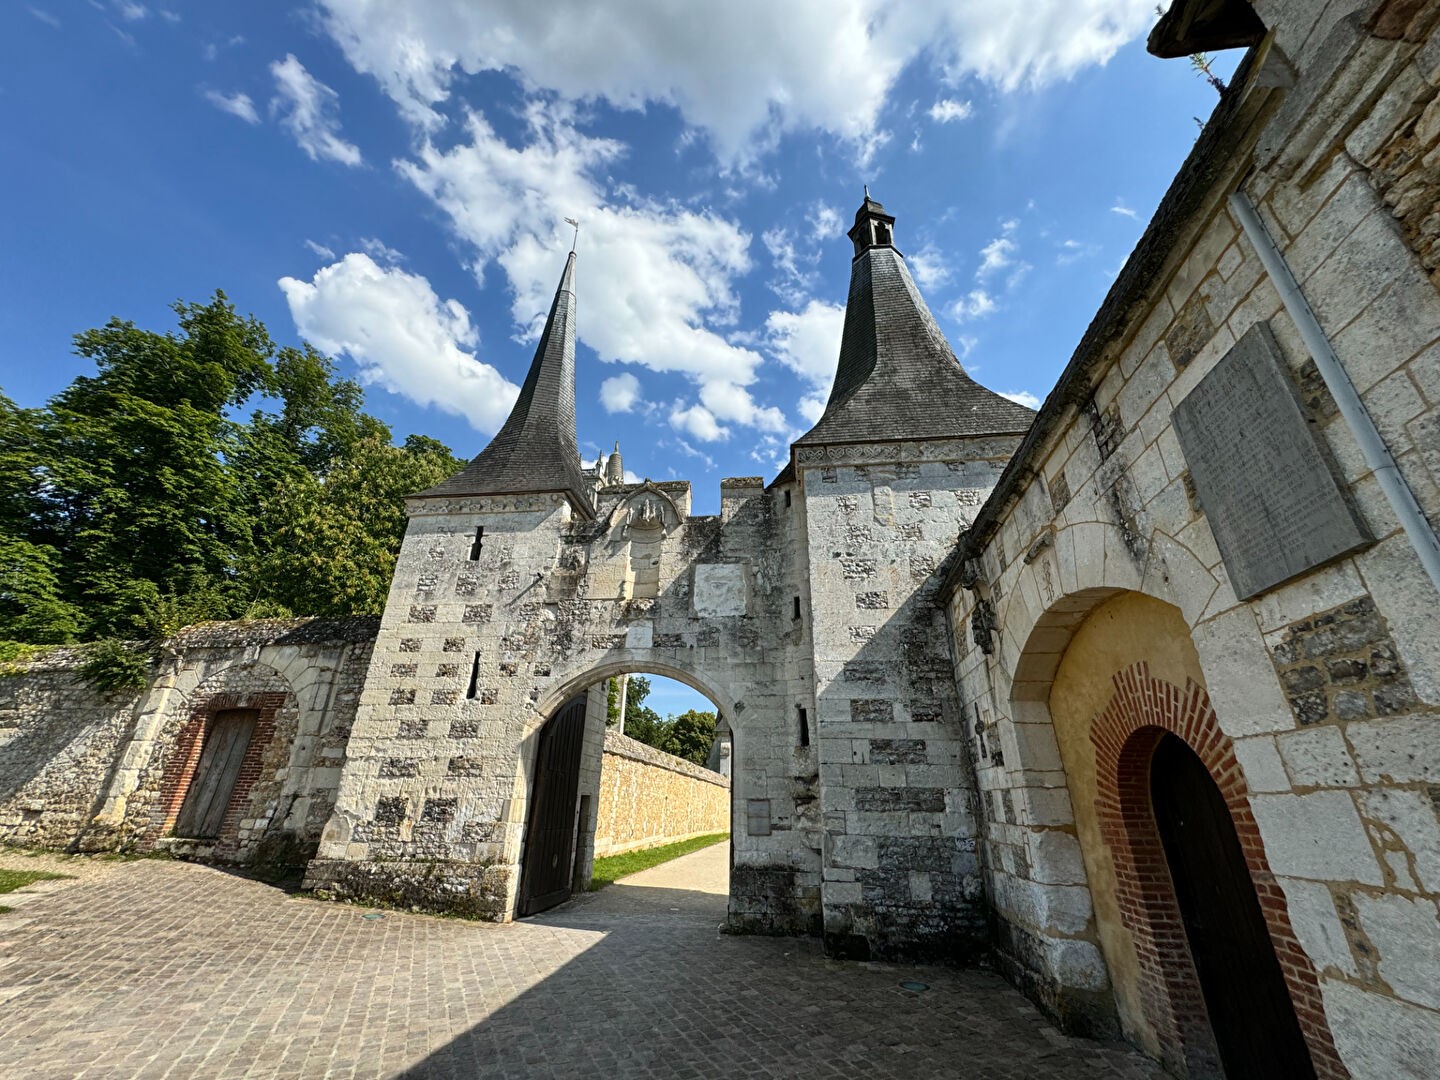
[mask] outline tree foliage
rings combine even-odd
[[[381,612],[406,524],[402,497],[432,485],[462,465],[436,440],[415,436],[396,446],[386,425],[365,413],[359,384],[340,376],[333,361],[308,345],[278,348],[258,319],[241,315],[219,291],[206,303],[175,303],[176,329],[161,333],[118,319],[75,336],[76,353],[95,362],[95,374],[78,377],[41,409],[22,409],[0,393],[0,640],[47,644],[118,638],[154,640],[203,619],[287,615],[343,615]]]
[[[690,710],[682,714],[662,717],[644,703],[651,690],[650,680],[646,676],[633,674],[628,677],[624,730],[624,734],[648,745],[700,765],[706,764],[714,737],[718,715],[712,711]],[[618,680],[613,680],[607,692],[608,720],[613,725],[617,723],[619,715]]]

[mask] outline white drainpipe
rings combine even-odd
[[[1433,585],[1440,592],[1440,544],[1359,395],[1319,323],[1285,259],[1246,194],[1239,190],[1230,195],[1228,202],[1259,257],[1298,330],[1334,400],[1420,560]]]

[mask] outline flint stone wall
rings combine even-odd
[[[0,843],[79,851],[129,851],[168,848],[180,855],[232,862],[302,863],[313,852],[334,796],[378,619],[354,618],[204,624],[186,629],[163,644],[144,691],[104,695],[82,681],[77,672],[84,659],[78,649],[54,649],[29,662],[12,664],[0,679]],[[198,733],[212,708],[242,707],[265,694],[272,705],[267,741],[254,749],[247,790],[238,793],[218,843],[182,840],[169,835],[191,775],[177,766],[182,732]],[[189,747],[193,759],[200,752],[198,739]]]

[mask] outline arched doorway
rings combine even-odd
[[[1167,733],[1157,742],[1150,765],[1149,792],[1156,825],[1216,1045],[1228,1080],[1311,1079],[1315,1074],[1225,798],[1201,759],[1176,735]]]

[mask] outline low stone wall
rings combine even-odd
[[[78,677],[83,655],[79,649],[58,648],[0,670],[0,844],[86,851],[167,849],[186,857],[245,863],[301,864],[312,855],[333,803],[361,684],[364,679],[379,619],[360,617],[348,619],[304,619],[201,624],[184,630],[163,644],[151,666],[149,684],[140,691],[104,695]],[[210,718],[223,709],[256,709],[258,719],[217,838],[205,840],[179,839],[170,835],[193,778]]]
[[[682,840],[692,836],[729,831],[731,798],[729,780],[721,775],[617,733],[607,731],[605,738],[595,838],[596,857]]]
[[[120,756],[133,733],[136,709],[142,695],[135,693],[103,694],[83,683],[75,673],[83,659],[76,648],[55,648],[28,662],[7,665],[0,677],[0,843],[39,847],[102,850],[113,845],[113,829],[93,835],[92,821]]]

